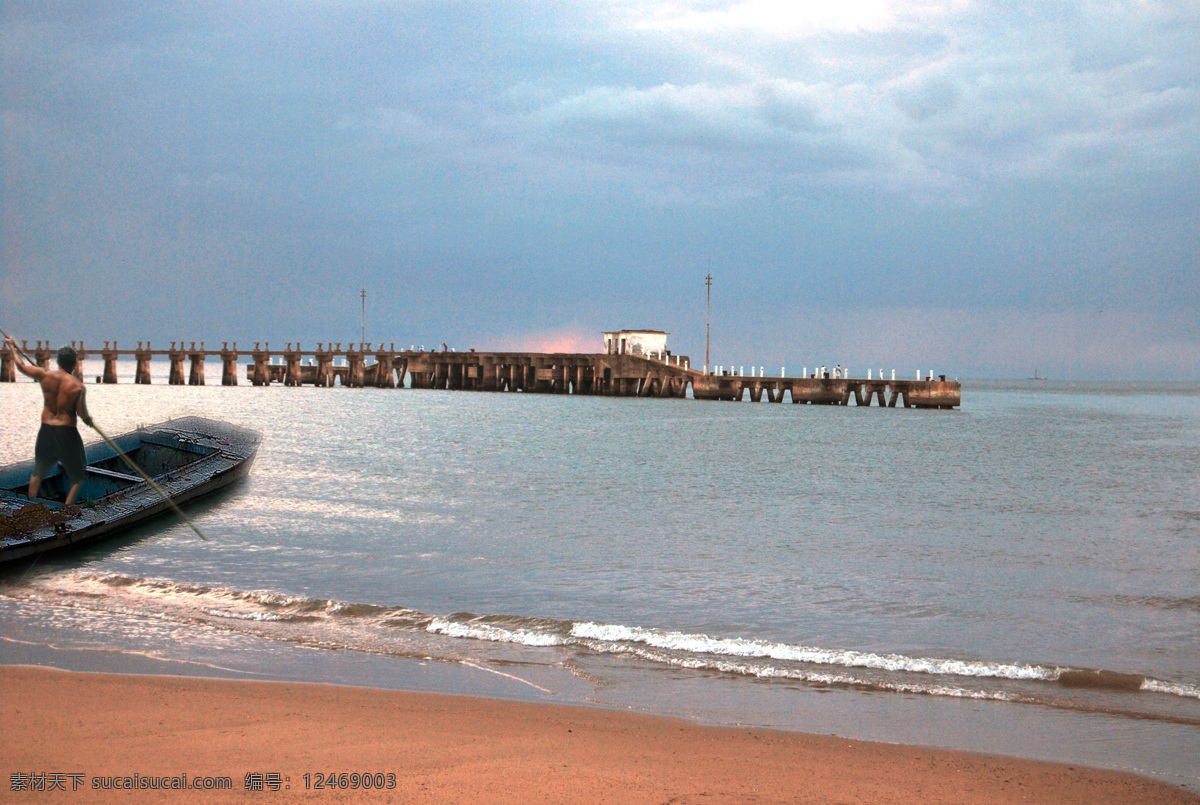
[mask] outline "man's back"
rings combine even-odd
[[[55,369],[48,372],[39,380],[44,398],[44,408],[42,414],[42,424],[76,426],[76,411],[79,398],[84,389],[83,383],[72,374],[60,369]]]

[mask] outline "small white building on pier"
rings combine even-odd
[[[662,331],[642,329],[638,330],[623,330],[604,333],[606,355],[651,355],[662,356],[666,354],[666,338],[668,333]]]

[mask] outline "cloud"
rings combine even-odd
[[[1196,52],[1180,39],[1192,21],[1156,4],[1085,4],[1079,9],[1052,7],[1045,18],[968,3],[932,4],[866,1],[840,4],[753,2],[664,3],[613,12],[620,23],[608,36],[607,45],[620,50],[624,36],[650,36],[661,53],[673,53],[678,66],[659,83],[556,85],[557,93],[542,94],[528,119],[545,151],[580,154],[580,161],[600,159],[615,167],[653,166],[646,180],[696,171],[696,153],[712,154],[720,161],[705,182],[715,197],[729,186],[764,194],[775,193],[780,175],[808,186],[870,184],[923,200],[951,197],[977,200],[986,188],[1065,174],[1095,188],[1168,159],[1194,165],[1200,152],[1200,119]],[[1123,26],[1128,36],[1114,37],[1114,25]]]
[[[395,340],[526,346],[586,343],[595,335],[556,330],[565,322],[585,322],[586,329],[635,323],[694,334],[692,293],[711,258],[726,309],[753,319],[763,305],[862,306],[902,312],[928,304],[980,318],[959,328],[1001,326],[1001,311],[1117,309],[1163,321],[1200,303],[1195,222],[1200,213],[1200,9],[1193,4],[1117,0],[1020,4],[859,0],[830,4],[711,0],[458,4],[251,3],[215,7],[171,2],[73,7],[18,2],[0,25],[0,107],[6,144],[0,198],[5,277],[45,276],[45,286],[21,309],[27,331],[59,318],[63,336],[113,338],[185,337],[173,322],[188,321],[209,340],[251,328],[253,337],[327,339],[364,280],[387,309]],[[1191,356],[1189,336],[1121,351],[1173,372]],[[945,338],[1006,368],[1023,348],[1014,334],[1005,353],[949,329]],[[1046,329],[1090,365],[1098,365],[1089,341]],[[124,299],[138,299],[147,315],[112,316]],[[172,309],[170,324],[148,312]]]
[[[701,84],[680,87],[669,83],[644,89],[628,87],[594,87],[538,110],[533,117],[546,130],[568,134],[583,134],[659,150],[682,147],[711,151],[781,148],[793,145],[802,137],[819,137],[824,127],[818,119],[815,100],[821,92],[800,84],[776,81],[720,87]]]
[[[893,0],[843,0],[833,3],[816,0],[744,0],[740,2],[695,2],[647,3],[642,18],[633,24],[638,29],[701,32],[747,29],[758,30],[774,36],[800,36],[826,32],[860,33],[885,30],[905,22],[929,17],[965,3],[939,3],[897,2]]]

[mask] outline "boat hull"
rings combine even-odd
[[[101,540],[168,511],[172,507],[156,491],[130,471],[112,449],[102,443],[87,447],[88,479],[82,492],[87,501],[80,507],[66,507],[53,496],[63,492],[67,482],[56,468],[42,481],[48,498],[29,499],[25,496],[32,461],[0,468],[0,527],[7,526],[0,534],[0,564]],[[140,465],[145,461],[150,475],[176,506],[187,503],[234,484],[249,474],[261,437],[255,431],[195,416],[150,426],[116,437],[113,441]],[[22,513],[46,519],[45,525],[19,528]]]

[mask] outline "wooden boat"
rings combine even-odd
[[[26,497],[33,460],[0,468],[0,563],[101,539],[169,510],[169,503],[134,472],[108,444],[99,442],[86,447],[87,476],[74,507],[62,504],[71,485],[58,465],[43,479],[37,499]],[[113,442],[159,485],[176,505],[199,498],[246,477],[261,439],[257,432],[230,424],[198,417],[186,417],[147,427],[113,438]]]

